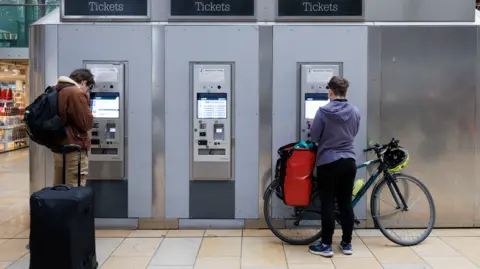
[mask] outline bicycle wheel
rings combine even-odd
[[[280,203],[284,203],[277,197],[277,192],[280,192],[280,186],[277,179],[270,184],[264,195],[264,215],[267,225],[274,235],[281,240],[286,243],[293,245],[307,245],[312,243],[320,239],[321,235],[321,229],[320,225],[314,226],[315,227],[299,225],[296,227],[291,227],[284,229],[275,227],[273,224],[272,203],[276,200]],[[286,223],[296,221],[296,218],[292,218],[291,220],[285,219]],[[292,216],[295,211],[295,207],[291,207]],[[300,225],[303,221],[308,222],[308,220],[300,220]]]
[[[400,192],[402,195],[408,208],[408,211],[403,210],[403,205],[399,198],[392,183],[384,177],[374,188],[371,199],[371,210],[374,223],[380,230],[383,235],[396,244],[403,246],[414,246],[424,241],[430,234],[433,228],[435,221],[435,207],[433,199],[430,193],[426,187],[421,181],[414,177],[400,173],[395,173],[393,176]],[[394,216],[402,216],[402,213],[411,214],[414,219],[403,221],[403,217],[399,217],[402,221],[391,223],[387,223],[388,219]],[[422,203],[417,199],[411,197],[418,193],[420,197],[425,197],[426,201]],[[385,208],[394,208],[393,212],[385,214],[380,212]],[[407,235],[408,239],[400,239],[401,235]],[[408,187],[407,183],[413,183],[413,186],[418,188]],[[424,224],[420,219],[426,217],[427,220]],[[385,206],[381,206],[379,202],[384,202]],[[417,205],[424,206],[419,209],[416,208]]]

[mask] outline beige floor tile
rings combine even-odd
[[[244,237],[242,243],[242,268],[245,267],[247,268],[252,267],[286,267],[286,260],[282,242],[276,238],[268,237]]]
[[[382,264],[382,265],[384,269],[432,269],[429,265],[425,263],[411,264],[405,264],[399,263],[401,264],[394,264],[386,263]]]
[[[224,229],[226,230],[206,230],[204,237],[241,237],[242,235],[242,230],[240,229],[234,230],[230,230]]]
[[[193,266],[173,266],[175,265],[171,266],[168,265],[164,266],[158,266],[152,265],[154,266],[150,265],[152,266],[148,266],[147,269],[193,269]]]
[[[0,262],[13,262],[25,255],[28,251],[25,247],[28,243],[28,240],[22,239],[10,239],[0,245]]]
[[[198,237],[194,238],[170,238],[166,237],[163,241],[159,248],[151,260],[150,265],[177,266],[193,266],[195,262],[202,240],[203,239]]]
[[[30,216],[27,214],[23,214],[6,222],[1,225],[0,226],[0,238],[7,239],[9,239],[15,237],[15,236],[29,228],[29,226]]]
[[[480,229],[434,229],[432,233],[437,236],[442,237],[476,237],[480,236]]]
[[[357,229],[353,232],[355,232],[357,236],[364,237],[381,237],[385,236],[379,231],[381,230],[375,229]]]
[[[462,255],[480,267],[480,248],[476,247],[480,245],[480,237],[442,237],[441,239],[445,242],[452,247]]]
[[[332,261],[331,260],[329,264],[289,264],[288,267],[290,269],[335,269],[335,268]]]
[[[200,249],[198,254],[198,258],[202,257],[229,257],[240,258],[241,254],[242,237],[221,237],[219,238],[204,238],[201,244]]]
[[[331,259],[327,259],[318,255],[314,255],[308,252],[308,246],[300,246],[288,245],[284,245],[284,249],[287,261],[289,265],[289,266],[295,264],[320,264],[333,265],[331,261]]]
[[[99,264],[100,267],[123,241],[125,239],[121,238],[97,238],[96,241],[96,249],[97,261]]]
[[[144,257],[110,257],[104,264],[101,268],[102,269],[146,269],[150,260],[150,258]]]
[[[169,237],[203,237],[205,233],[205,230],[169,230],[166,236]]]
[[[152,266],[148,266],[147,269],[193,269],[193,266],[173,266],[175,265],[171,266],[168,265],[164,266],[158,266],[152,265],[154,266],[150,265]]]
[[[343,255],[342,251],[340,248],[341,237],[334,237],[333,240],[333,249],[336,254],[340,254],[335,256],[337,258],[373,258],[374,256],[367,246],[363,243],[361,238],[359,237],[353,237],[352,239],[353,255],[347,256],[348,255]]]
[[[30,233],[30,229],[26,229],[26,230],[16,235],[14,238],[19,239],[29,239]]]
[[[121,238],[128,237],[131,232],[133,232],[130,230],[96,230],[96,234],[95,232],[96,238]]]
[[[478,268],[477,266],[466,258],[464,257],[427,257],[429,258],[424,258],[427,263],[434,269],[450,269],[454,268],[463,269],[469,269]]]
[[[11,262],[0,262],[0,269],[6,269],[10,264],[11,266]]]
[[[155,253],[163,239],[161,238],[126,238],[118,247],[112,254],[113,257],[147,257],[151,258]]]
[[[16,261],[9,266],[8,269],[29,269],[30,262],[30,258],[28,257],[25,258],[25,257]]]
[[[408,247],[399,246],[393,243],[386,238],[378,237],[366,237],[362,239],[365,244],[378,260],[381,263],[404,264],[411,264],[422,263],[423,261],[418,254]]]
[[[416,239],[417,238],[421,235],[425,233],[425,229],[394,229],[393,231],[398,237],[405,238],[409,237],[412,238]],[[432,237],[436,237],[436,235],[432,232],[427,236]]]
[[[135,238],[159,238],[167,236],[168,230],[135,230],[131,232],[128,237]]]
[[[244,230],[243,231],[243,236],[246,237],[274,237],[274,234],[268,229],[246,229]]]
[[[336,269],[357,269],[361,268],[376,269],[382,269],[382,267],[378,261],[374,258],[356,258],[352,257],[348,258],[343,258],[339,259],[335,257],[334,259],[333,257],[333,262]]]
[[[0,245],[7,241],[9,239],[0,239]]]
[[[419,245],[411,247],[421,258],[432,257],[451,257],[460,256],[459,252],[458,252],[453,248],[439,238],[431,237],[433,238],[428,238],[423,242]]]
[[[199,257],[196,261],[194,268],[195,269],[240,269],[240,257]]]

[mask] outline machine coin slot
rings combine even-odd
[[[92,136],[98,136],[98,131],[92,131]]]
[[[205,137],[206,136],[206,132],[201,132],[198,134],[202,137]]]
[[[198,140],[198,145],[203,146],[207,146],[208,144],[208,140]]]
[[[94,145],[99,145],[100,144],[100,140],[98,139],[91,139],[91,144]]]
[[[94,123],[93,128],[98,129],[99,127],[99,123],[95,122],[97,123]]]

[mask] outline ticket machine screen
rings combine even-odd
[[[90,95],[90,101],[91,109],[92,113],[95,118],[119,118],[120,114],[119,112],[120,104],[120,98],[119,93],[113,92],[91,92]]]
[[[227,93],[197,93],[197,119],[227,119]]]
[[[305,119],[314,119],[316,113],[319,108],[329,103],[328,94],[329,93],[306,93],[305,96]]]

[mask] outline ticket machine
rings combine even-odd
[[[232,159],[231,155],[232,147],[232,95],[232,76],[231,71],[233,67],[229,64],[192,64],[193,112],[192,130],[193,170],[192,180],[230,180],[232,177]]]
[[[125,85],[124,74],[124,64],[120,63],[88,63],[84,66],[93,73],[96,84],[90,93],[90,104],[92,113],[94,117],[94,125],[91,131],[91,141],[92,145],[89,155],[89,178],[94,180],[96,179],[121,180],[125,179],[125,140],[124,99],[124,89]]]
[[[315,115],[319,107],[321,107],[329,103],[327,85],[330,79],[334,76],[341,76],[343,71],[343,67],[341,63],[320,63],[316,64],[301,64],[300,73],[300,95],[301,105],[300,140],[310,140],[310,129]]]

